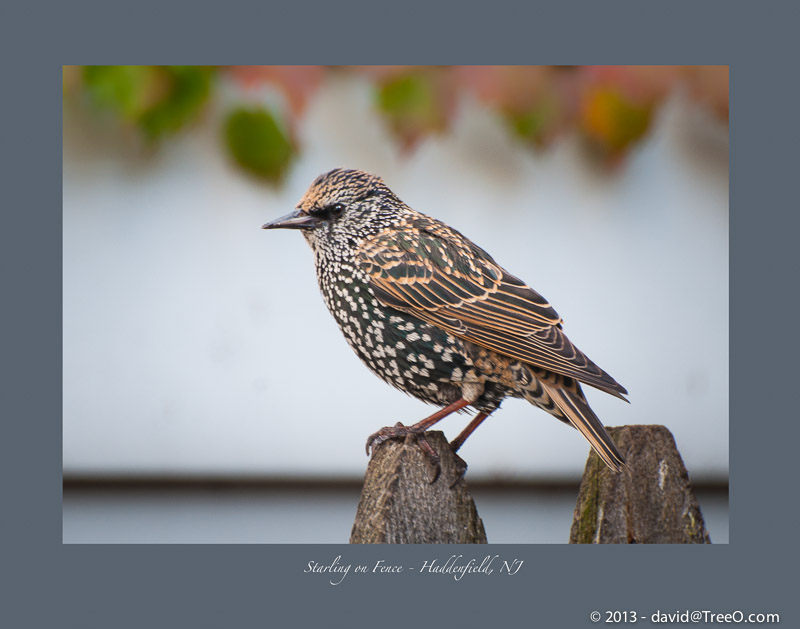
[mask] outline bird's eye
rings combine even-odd
[[[313,209],[309,210],[309,213],[326,221],[337,218],[343,213],[346,208],[345,203],[333,203],[320,208]]]

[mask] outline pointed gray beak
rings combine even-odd
[[[263,225],[261,229],[310,229],[315,227],[321,222],[318,218],[300,211],[301,210],[297,210]]]

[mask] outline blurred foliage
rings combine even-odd
[[[225,125],[225,136],[228,149],[233,158],[242,168],[255,175],[271,182],[278,182],[286,173],[295,153],[294,145],[287,134],[282,130],[270,112],[261,106],[253,109],[238,108],[228,115]]]
[[[423,138],[429,134],[446,131],[453,109],[451,100],[452,92],[448,87],[447,74],[438,68],[426,68],[416,72],[395,74],[391,73],[377,80],[377,108],[386,119],[391,131],[403,149],[410,150]]]
[[[618,91],[605,86],[589,89],[583,100],[580,114],[582,127],[589,142],[599,151],[618,156],[631,145],[644,136],[649,127],[653,111],[652,106],[628,100]]]
[[[291,117],[299,117],[304,113],[309,101],[322,82],[326,70],[326,66],[233,66],[228,68],[235,80],[246,89],[253,89],[265,84],[275,86],[283,94],[286,99]]]
[[[514,135],[521,140],[538,148],[546,148],[564,130],[571,110],[572,74],[569,68],[546,66],[464,66],[457,69],[460,82],[464,88],[491,109],[496,110]]]
[[[375,106],[401,150],[410,152],[429,136],[446,132],[455,120],[459,102],[472,97],[496,113],[515,137],[541,151],[567,134],[577,134],[600,164],[617,164],[649,131],[660,106],[675,91],[682,90],[726,124],[728,119],[728,66],[285,66],[234,66],[217,68],[197,66],[70,66],[64,68],[64,97],[79,96],[93,112],[109,112],[124,125],[134,126],[148,142],[158,143],[199,118],[222,80],[232,86],[241,103],[224,115],[223,140],[230,158],[248,173],[273,184],[284,178],[299,150],[295,130],[309,104],[329,73],[357,73],[374,84]]]
[[[197,117],[210,96],[213,69],[199,66],[85,66],[83,70],[83,82],[90,103],[99,109],[109,109],[119,115],[124,121],[132,123],[139,127],[148,140],[156,140],[167,134],[177,131]]]

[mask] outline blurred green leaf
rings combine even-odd
[[[148,139],[154,140],[178,130],[197,116],[209,97],[213,68],[197,66],[86,66],[83,73],[84,81],[91,100],[97,107],[111,109],[125,120],[135,123],[144,133]]]
[[[385,113],[400,114],[412,118],[426,119],[432,117],[435,109],[435,99],[432,84],[420,75],[408,75],[391,80],[380,87],[378,99],[380,109]]]
[[[254,109],[240,108],[230,113],[225,124],[225,136],[227,148],[236,162],[247,171],[270,182],[278,182],[286,173],[295,153],[294,146],[290,138],[278,124],[273,116],[267,109],[259,107]]]
[[[521,138],[530,142],[539,147],[545,147],[552,139],[558,130],[560,120],[558,105],[552,98],[543,98],[533,107],[521,112],[510,111],[505,114],[507,122],[515,134]]]
[[[169,85],[169,89],[166,97],[158,101],[151,107],[143,113],[139,121],[141,127],[149,137],[155,139],[166,133],[175,132],[188,122],[195,118],[209,97],[212,76],[213,70],[207,67],[185,66],[165,66],[160,69],[167,74]]]
[[[432,131],[440,131],[446,127],[446,116],[441,97],[436,88],[437,77],[425,72],[404,75],[391,79],[379,86],[377,96],[378,109],[388,118],[391,129],[408,149],[422,136]]]
[[[83,70],[83,80],[90,99],[95,106],[113,110],[127,120],[136,120],[145,107],[148,91],[147,87],[152,81],[152,68],[145,66],[85,66]]]

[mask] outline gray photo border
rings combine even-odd
[[[126,5],[80,0],[43,7],[16,3],[2,10],[0,44],[4,52],[2,154],[4,327],[2,465],[3,498],[0,625],[11,627],[406,627],[411,625],[583,627],[592,625],[590,612],[629,611],[645,614],[691,611],[779,613],[788,625],[798,610],[795,571],[797,510],[792,468],[800,424],[793,409],[796,279],[797,222],[795,121],[797,106],[795,23],[789,3],[704,2],[560,2],[548,7],[502,1],[478,12],[476,1],[443,7],[431,2],[322,4],[231,2],[212,11],[198,3],[141,1]],[[94,63],[213,63],[666,63],[730,65],[731,71],[731,261],[731,463],[730,545],[700,547],[490,545],[484,548],[456,546],[236,545],[63,545],[61,506],[61,65]],[[444,563],[453,553],[480,560],[487,555],[525,561],[518,575],[468,575],[461,580],[438,574],[351,574],[341,585],[331,586],[325,576],[303,572],[310,561],[373,565],[378,561],[415,567],[433,559]],[[702,347],[703,328],[714,322],[693,320],[689,303],[675,317]]]

